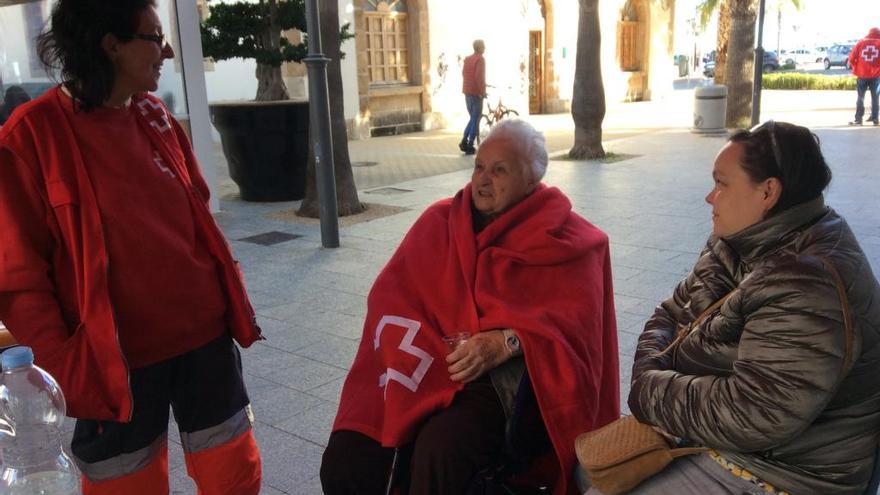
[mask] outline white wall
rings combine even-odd
[[[578,2],[569,0],[562,1],[556,0],[553,7],[554,35],[555,42],[553,51],[554,67],[557,79],[559,99],[570,101],[572,97],[577,49],[577,35],[579,15]],[[609,37],[603,24],[600,28],[602,32],[602,52],[601,56],[604,61],[608,55],[609,45]],[[609,72],[603,64],[603,76],[607,82]],[[600,11],[609,2],[600,2]],[[613,57],[613,36],[611,42],[611,52]]]
[[[340,61],[344,95],[344,113],[345,119],[353,119],[359,114],[359,102],[357,82],[357,57],[355,43],[353,38],[343,43],[341,50],[346,56]],[[339,22],[341,27],[346,23],[350,23],[350,32],[354,33],[355,24],[354,21],[354,9],[353,0],[339,0]]]
[[[522,115],[528,115],[528,12],[522,11],[520,2],[515,3],[504,0],[505,8],[498,8],[499,2],[477,2],[466,0],[428,0],[430,30],[429,37],[429,70],[433,112],[443,113],[452,128],[459,122],[463,128],[466,121],[461,72],[464,58],[473,53],[472,43],[475,38],[485,40],[486,78],[487,84],[494,86],[487,89],[489,101],[494,104],[500,96],[506,106],[517,110]],[[515,37],[510,36],[511,32],[521,33]]]
[[[209,103],[227,100],[254,99],[256,95],[258,85],[255,73],[257,63],[253,60],[232,59],[213,63],[213,70],[205,71],[208,99]]]
[[[26,40],[25,5],[15,5],[0,8],[0,73],[4,86],[15,84],[38,82],[46,82],[49,80],[43,73],[31,74],[31,63]],[[42,0],[43,15],[48,16],[50,9],[48,0]]]

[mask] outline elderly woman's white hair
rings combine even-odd
[[[545,174],[548,162],[548,155],[546,149],[546,142],[543,134],[526,121],[521,119],[505,119],[494,126],[484,142],[490,139],[503,136],[510,138],[516,142],[522,143],[525,153],[523,165],[530,166],[536,181],[541,180]]]

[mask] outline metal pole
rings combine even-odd
[[[323,247],[330,248],[339,247],[337,198],[335,184],[335,172],[332,148],[332,133],[331,129],[327,75],[327,64],[329,60],[322,52],[318,7],[317,0],[305,0],[308,40],[308,54],[303,60],[307,67],[309,84],[310,137],[315,159],[316,177],[319,204],[320,226]]]
[[[764,52],[762,44],[765,13],[765,0],[760,0],[759,9],[759,16],[757,34],[757,46],[755,50],[755,60],[752,102],[751,123],[753,127],[757,125],[760,119],[760,112],[763,70]]]

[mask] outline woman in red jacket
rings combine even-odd
[[[160,101],[147,93],[156,90],[164,60],[174,58],[152,0],[59,0],[54,7],[50,27],[37,41],[43,63],[60,71],[63,83],[20,109],[0,130],[0,231],[5,233],[0,252],[0,316],[18,341],[33,348],[39,363],[57,378],[68,401],[69,415],[78,418],[71,449],[82,472],[84,494],[168,494],[167,431],[170,407],[179,426],[188,470],[202,493],[258,494],[261,476],[260,459],[251,428],[248,397],[242,378],[240,359],[233,337],[244,347],[261,338],[236,265],[207,205],[208,191],[184,132]]]

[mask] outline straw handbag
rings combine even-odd
[[[576,455],[581,465],[587,473],[593,486],[606,495],[617,495],[627,492],[648,478],[659,472],[677,457],[709,451],[705,447],[685,448],[671,448],[664,437],[659,434],[653,427],[641,423],[632,416],[625,416],[598,429],[579,435],[575,442]],[[658,355],[668,353],[703,320],[719,308],[730,295],[730,293],[713,304],[689,325],[681,330],[673,342]]]
[[[625,416],[601,428],[578,436],[575,443],[576,453],[581,465],[588,474],[593,486],[606,495],[617,495],[627,492],[646,479],[659,472],[675,458],[685,455],[706,452],[708,448],[671,448],[665,439],[650,426],[641,423],[632,416]]]

